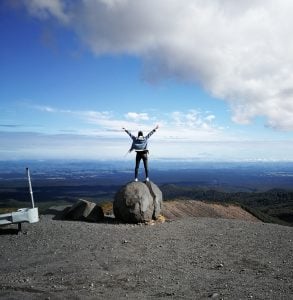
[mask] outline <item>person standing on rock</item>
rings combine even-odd
[[[122,129],[129,135],[132,140],[132,145],[129,151],[130,153],[133,149],[134,150],[136,151],[136,155],[135,174],[135,181],[138,181],[138,172],[141,159],[142,161],[143,159],[144,167],[145,171],[146,181],[149,181],[148,162],[148,152],[147,146],[148,140],[153,133],[155,133],[159,126],[157,125],[154,129],[145,136],[144,136],[142,131],[139,131],[137,137],[131,134],[128,130],[123,127]]]

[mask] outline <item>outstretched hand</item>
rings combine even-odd
[[[124,130],[126,130],[126,128],[124,127],[121,128]]]
[[[159,125],[156,125],[155,129],[157,130],[159,127]]]

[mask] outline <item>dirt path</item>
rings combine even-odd
[[[236,220],[201,218],[185,218],[152,226],[109,223],[90,223],[52,220],[52,216],[42,216],[40,223],[24,226],[28,234],[14,235],[2,229],[0,233],[0,299],[186,299],[268,299],[292,299],[293,291],[293,246],[293,228],[276,225]]]

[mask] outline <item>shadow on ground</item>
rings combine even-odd
[[[112,216],[109,216],[105,215],[103,220],[95,222],[91,222],[86,220],[72,220],[64,218],[64,216],[70,207],[67,207],[62,210],[58,209],[53,209],[51,208],[46,210],[41,214],[46,215],[53,215],[53,220],[64,221],[73,221],[91,223],[95,223],[114,224],[120,224],[124,222],[122,222],[114,218],[116,217]]]
[[[0,231],[0,235],[18,235],[19,233],[19,232],[18,228],[12,228],[9,226],[13,226],[11,225],[8,226],[10,227],[4,227],[2,228],[1,226]]]

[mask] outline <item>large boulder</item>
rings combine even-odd
[[[162,203],[163,199],[161,190],[152,182],[130,182],[124,186],[116,193],[113,204],[113,209],[115,217],[125,222],[135,223],[146,222],[158,218],[161,212]]]
[[[102,208],[95,203],[85,200],[82,199],[77,202],[71,207],[64,212],[63,218],[69,220],[76,220],[92,222],[97,222],[103,220],[104,216],[104,214]]]

